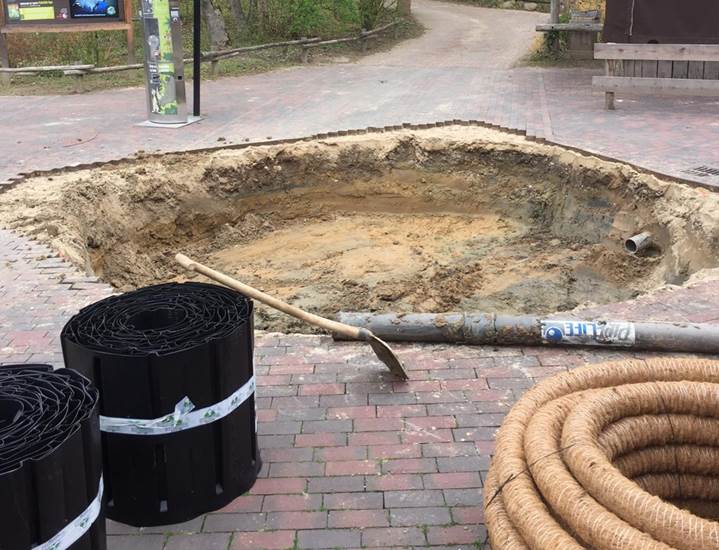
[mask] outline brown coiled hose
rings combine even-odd
[[[647,361],[625,361],[585,367],[547,379],[527,392],[510,411],[500,430],[485,489],[485,517],[493,550],[565,550],[587,548],[598,550],[719,549],[719,486],[719,362],[689,359],[656,359]]]

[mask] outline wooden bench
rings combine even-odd
[[[605,107],[609,110],[615,110],[615,92],[622,91],[653,94],[719,97],[719,45],[621,44],[595,44],[594,58],[605,60],[606,75],[593,77],[593,89],[605,91]]]

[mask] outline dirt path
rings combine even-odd
[[[535,25],[547,19],[547,14],[527,11],[491,9],[468,5],[430,0],[413,0],[413,14],[428,31],[420,38],[407,41],[389,51],[364,58],[358,64],[391,67],[472,67],[482,69],[509,69],[529,51],[533,42],[536,38]]]

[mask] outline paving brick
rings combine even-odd
[[[271,422],[277,420],[278,413],[276,410],[266,409],[258,409],[257,412],[257,416],[258,422]]]
[[[266,515],[263,513],[212,513],[207,515],[204,522],[203,531],[208,533],[219,532],[250,531],[257,531],[265,529],[265,519]]]
[[[346,419],[367,418],[374,418],[376,415],[376,406],[365,405],[367,406],[343,407],[337,407],[328,409],[327,414],[328,418]]]
[[[421,456],[421,446],[413,444],[398,444],[394,445],[374,445],[368,448],[369,458],[374,459],[407,458],[417,458]]]
[[[427,507],[442,506],[445,504],[442,491],[434,490],[411,490],[407,491],[388,491],[384,493],[385,508]]]
[[[489,457],[483,456],[473,456],[461,457],[441,457],[437,458],[438,470],[443,473],[448,472],[477,472],[481,470],[488,470],[490,461]]]
[[[413,404],[417,402],[419,394],[406,392],[400,393],[386,393],[368,394],[367,396],[368,404],[381,406],[386,405]]]
[[[300,462],[313,460],[313,448],[301,448],[279,447],[277,448],[261,448],[260,450],[261,456],[263,461],[278,462]]]
[[[409,380],[411,381],[394,382],[392,386],[394,392],[427,392],[440,391],[441,387],[439,381],[423,381]]]
[[[366,394],[344,395],[324,395],[320,396],[320,404],[322,407],[333,408],[341,408],[361,406],[368,406],[368,397]]]
[[[449,509],[445,507],[414,507],[412,508],[394,508],[390,510],[390,519],[392,527],[403,526],[440,525],[450,524],[452,520]]]
[[[354,420],[354,431],[359,432],[390,431],[401,431],[404,427],[404,421],[400,418],[363,418]]]
[[[322,496],[317,494],[305,494],[296,495],[268,495],[264,497],[262,511],[266,512],[287,511],[319,510],[322,504]]]
[[[481,543],[485,540],[486,534],[484,527],[480,526],[460,525],[462,526],[438,527],[429,527],[427,535],[428,542],[433,545],[442,544],[446,545],[463,544],[470,544]]]
[[[505,417],[505,415],[501,413],[485,413],[481,414],[462,414],[456,416],[457,427],[500,427]]]
[[[473,456],[478,454],[476,447],[472,442],[455,442],[453,443],[428,443],[422,445],[422,452],[423,456],[428,457],[467,456]]]
[[[301,386],[299,395],[303,396],[316,395],[330,395],[345,394],[345,384],[336,383],[334,384],[310,384]]]
[[[169,537],[165,546],[165,550],[194,550],[198,549],[209,550],[227,550],[229,547],[231,534],[227,533],[211,534],[175,535]]]
[[[300,527],[304,529],[317,529],[327,527],[327,512],[323,511],[283,511],[281,512],[271,512],[267,514],[267,519],[266,524],[269,529],[294,529]]]
[[[258,495],[244,495],[237,498],[220,510],[221,513],[254,512],[261,512],[264,496]]]
[[[267,435],[275,435],[296,434],[300,433],[303,424],[299,422],[283,421],[275,421],[273,422],[263,422],[259,424],[258,430],[258,434]]]
[[[108,546],[108,550],[163,550],[165,542],[165,536],[161,535],[145,535],[141,536],[133,535],[118,535],[114,536],[109,536],[107,540]]]
[[[478,525],[484,523],[484,510],[482,506],[464,506],[462,507],[455,507],[451,508],[451,513],[454,523],[461,524],[474,524]]]
[[[298,547],[302,549],[314,549],[359,547],[361,544],[361,535],[359,531],[347,529],[328,529],[324,530],[320,530],[298,531]]]
[[[350,461],[330,462],[326,463],[326,475],[328,476],[365,475],[380,474],[380,466],[379,462],[367,460],[356,460],[354,461]]]
[[[406,473],[420,473],[437,472],[437,464],[434,458],[411,458],[407,459],[396,459],[383,462],[382,467],[383,473],[395,473],[399,474]]]
[[[316,372],[312,374],[295,374],[291,375],[290,383],[295,384],[318,384],[337,383],[337,377],[336,373],[318,373]]]
[[[455,428],[457,424],[454,416],[428,416],[426,417],[416,417],[409,419],[405,419],[405,424],[413,429],[420,428],[426,430],[434,430],[446,428]]]
[[[281,479],[258,479],[251,490],[251,493],[257,495],[284,494],[303,493],[306,485],[306,480],[303,478],[285,478]]]
[[[382,527],[389,526],[388,510],[375,509],[373,510],[333,510],[329,512],[328,526],[331,528]]]
[[[481,487],[482,483],[479,473],[475,472],[454,472],[450,473],[423,474],[424,487],[428,489],[443,489],[462,488]]]
[[[426,430],[420,429],[415,431],[410,421],[407,425],[407,431],[401,433],[400,435],[402,443],[413,444],[426,443],[449,442],[453,441],[454,438],[453,431],[449,429]]]
[[[528,378],[488,378],[488,383],[491,389],[524,389],[529,388],[533,385],[533,381]]]
[[[327,510],[352,510],[381,509],[383,506],[383,494],[380,492],[353,492],[351,493],[336,493],[324,495],[324,505]]]
[[[395,432],[361,432],[359,433],[353,433],[349,434],[349,445],[366,445],[370,446],[377,445],[381,445],[400,444],[400,434]]]
[[[460,428],[452,430],[453,434],[455,440],[460,442],[473,441],[485,441],[494,439],[498,428],[496,427],[475,427],[473,428]]]
[[[350,432],[353,428],[352,420],[321,420],[317,421],[304,421],[302,424],[302,433],[322,433],[345,432]]]
[[[312,493],[341,492],[364,491],[364,476],[332,476],[334,477],[314,478],[308,479],[308,492]]]
[[[416,527],[404,528],[393,528],[370,528],[362,530],[362,545],[365,547],[384,547],[395,546],[418,545],[425,545],[426,541],[424,534],[421,529]]]
[[[157,534],[188,534],[197,533],[202,530],[204,517],[200,516],[181,523],[166,525],[147,527],[142,528],[142,533]]]
[[[407,418],[405,417],[427,416],[427,407],[424,405],[379,405],[377,408],[377,417],[400,417]]]
[[[257,386],[257,396],[262,397],[282,397],[293,396],[297,395],[298,386],[292,385],[278,385],[274,386]]]
[[[257,382],[258,386],[285,385],[291,385],[291,379],[290,375],[265,375],[263,376],[258,376]]]
[[[315,449],[314,454],[315,460],[328,462],[337,461],[364,460],[368,458],[368,447],[364,446],[348,446],[346,447],[324,447]]]
[[[482,505],[483,494],[481,489],[477,488],[473,488],[469,489],[445,489],[443,492],[445,501],[448,506],[478,506]]]
[[[231,550],[246,550],[250,549],[275,550],[286,550],[294,547],[295,541],[295,531],[272,531],[270,532],[260,532],[236,533],[233,538],[232,543]]]
[[[290,463],[271,463],[269,467],[269,476],[273,478],[290,477],[304,476],[307,477],[321,476],[325,475],[325,468],[323,463],[313,462],[292,462]]]
[[[315,434],[298,434],[295,438],[295,446],[300,447],[320,447],[343,446],[347,445],[347,434],[343,433],[319,433]],[[351,442],[350,445],[361,445],[361,443],[355,443]]]
[[[285,448],[293,447],[294,435],[259,435],[258,437],[258,444],[261,451],[268,449]]]
[[[420,474],[386,474],[378,476],[367,476],[366,481],[366,487],[368,491],[401,491],[408,490],[423,489],[423,482]]]

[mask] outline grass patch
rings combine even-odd
[[[284,49],[280,48],[256,52],[220,61],[218,65],[215,78],[238,76],[261,73],[284,67],[300,64],[300,49],[295,47]],[[360,43],[338,44],[313,49],[311,54],[314,63],[330,62],[339,57],[344,57],[351,61],[370,54],[389,49],[399,42],[420,36],[425,29],[414,19],[410,18],[401,22],[396,39],[392,30],[383,33],[377,38],[370,41],[368,50],[365,55],[361,52]],[[77,77],[45,74],[34,76],[14,76],[11,84],[0,83],[0,95],[45,95],[78,93]],[[144,86],[144,68],[125,72],[89,75],[82,78],[82,92],[128,87]],[[210,79],[210,63],[202,63],[202,79]],[[192,79],[192,65],[188,63],[185,67],[186,79]]]

